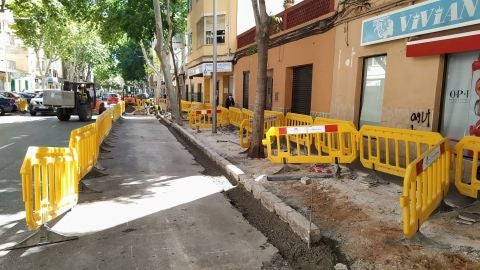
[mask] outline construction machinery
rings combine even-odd
[[[97,109],[100,114],[106,109],[104,103],[100,101],[97,105],[96,95],[96,91],[94,83],[82,82],[74,82],[64,81],[62,90],[44,90],[43,103],[47,106],[54,106],[56,109],[57,118],[61,121],[68,121],[72,115],[79,115],[79,120],[83,122],[91,120],[93,112]]]

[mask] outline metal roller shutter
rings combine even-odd
[[[310,115],[311,103],[312,79],[312,64],[307,66],[297,67],[293,69],[293,74],[292,97],[292,103],[291,112],[301,114]]]

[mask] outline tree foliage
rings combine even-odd
[[[117,65],[124,80],[131,83],[139,81],[145,80],[146,76],[145,67],[145,61],[142,55],[142,52],[139,44],[131,40],[127,40],[117,48],[114,52],[115,59],[117,59],[118,63]]]
[[[44,78],[47,76],[51,62],[62,59],[66,73],[63,76],[70,80],[79,80],[81,76],[85,79],[89,78],[90,71],[98,65],[111,61],[108,49],[102,42],[97,32],[92,24],[88,23],[85,16],[80,16],[80,14],[91,14],[91,1],[86,1],[74,0],[70,1],[62,0],[34,0],[30,1],[14,0],[8,3],[7,7],[13,11],[14,19],[13,28],[17,37],[23,40],[25,45],[34,49],[37,55],[37,64]],[[40,64],[40,52],[41,50],[48,63],[44,69]]]

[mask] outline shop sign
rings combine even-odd
[[[201,74],[204,76],[210,76],[213,71],[213,63],[204,63],[188,70],[187,72],[188,76],[192,76]],[[233,71],[232,64],[231,62],[217,62],[217,72],[231,72]]]
[[[429,33],[441,31],[480,23],[480,13],[479,0],[431,0],[419,4],[400,9],[371,18],[362,21],[361,46],[367,45]]]

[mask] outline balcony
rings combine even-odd
[[[282,22],[280,26],[281,31],[287,30],[327,14],[334,10],[334,0],[306,0],[276,15],[278,17],[282,17]],[[255,42],[255,26],[249,30],[237,36],[237,48],[241,48],[246,46]]]

